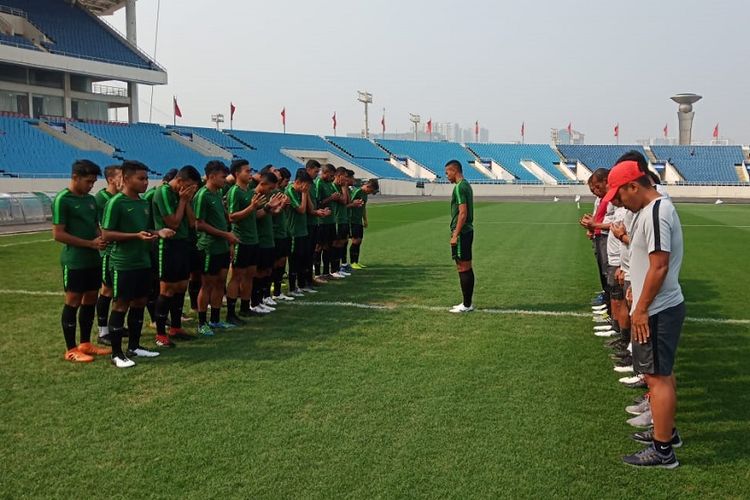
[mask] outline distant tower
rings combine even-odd
[[[673,101],[679,104],[678,116],[679,124],[679,145],[691,145],[691,135],[694,113],[692,104],[702,99],[702,96],[690,93],[684,93],[670,97]]]

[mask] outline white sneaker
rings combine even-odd
[[[290,295],[293,297],[304,297],[304,294],[300,288],[296,288],[295,290],[289,292],[289,296]]]
[[[275,296],[274,299],[278,301],[292,301],[296,300],[292,297],[286,295],[282,293],[282,294]]]
[[[614,330],[609,330],[607,331],[598,331],[594,332],[594,335],[598,337],[607,338],[619,335],[619,333]]]
[[[607,331],[611,329],[612,328],[611,325],[602,325],[598,326],[595,326],[593,327],[594,331]]]
[[[251,311],[258,314],[269,314],[271,311],[261,305],[257,305],[259,306],[249,308]]]
[[[623,384],[633,384],[638,382],[642,379],[640,375],[632,375],[634,376],[620,378],[618,381]]]
[[[632,418],[628,419],[626,422],[632,426],[637,427],[649,427],[653,424],[652,413],[650,409],[645,411],[641,414]]]
[[[269,306],[265,304],[262,303],[255,307],[257,308],[261,308],[265,310],[270,313],[276,310],[276,308]]]
[[[98,336],[100,337],[104,337],[108,335],[109,335],[109,330],[108,326],[101,326],[99,327],[98,328]]]
[[[112,364],[118,368],[128,368],[136,365],[136,363],[123,355],[124,356],[113,356],[111,359]]]
[[[306,288],[302,288],[302,292],[307,293],[319,293],[318,291],[310,287],[304,287]]]
[[[468,307],[467,307],[462,304],[459,305],[454,307],[449,310],[449,312],[454,313],[467,313],[473,311],[474,309],[473,304]]]
[[[338,272],[338,274],[343,275],[345,277],[351,276],[351,273],[348,272],[343,270],[344,269],[340,269]]]
[[[594,310],[600,310],[608,308],[606,304],[601,304],[599,305],[595,305],[591,306],[591,309]]]
[[[631,365],[629,366],[616,366],[614,367],[614,371],[620,373],[629,373],[634,371],[633,366]]]
[[[276,300],[275,302],[271,297],[267,297],[263,299],[263,303],[268,306],[276,306],[277,304]]]
[[[149,350],[139,345],[136,349],[131,350],[129,349],[127,353],[128,355],[140,357],[145,358],[152,358],[157,357],[161,354],[158,352]]]
[[[345,275],[339,271],[340,272],[331,273],[331,277],[332,277],[335,279],[342,279],[346,278],[346,275]]]

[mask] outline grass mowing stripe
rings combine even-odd
[[[51,238],[49,239],[27,241],[11,243],[4,244],[0,244],[0,248],[12,247],[22,245],[26,245],[40,243],[51,242],[55,240]]]

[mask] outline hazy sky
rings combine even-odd
[[[518,141],[522,121],[526,122],[526,142],[549,142],[550,128],[572,126],[586,134],[586,143],[611,143],[614,123],[620,122],[621,144],[659,135],[667,122],[672,136],[677,134],[676,105],[668,99],[676,92],[696,92],[705,98],[695,106],[694,141],[709,141],[715,124],[720,122],[721,135],[746,144],[750,142],[750,124],[745,107],[750,103],[750,73],[748,69],[750,1],[744,0],[521,0],[401,0],[248,1],[244,0],[162,0],[156,60],[168,69],[169,84],[155,88],[153,122],[171,123],[171,96],[176,94],[183,113],[182,124],[212,126],[210,115],[221,111],[228,117],[229,100],[236,103],[235,128],[281,131],[280,110],[287,107],[287,132],[331,134],[331,115],[337,111],[339,135],[362,129],[362,106],[356,100],[356,90],[365,88],[375,95],[370,118],[370,130],[379,131],[382,108],[386,108],[388,132],[409,130],[409,111],[436,122],[451,121],[470,128],[476,120],[489,129],[491,141]],[[154,48],[157,0],[138,0],[139,45],[150,55]],[[148,120],[149,87],[141,87],[141,120]],[[108,19],[124,33],[124,9]]]

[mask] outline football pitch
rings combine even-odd
[[[460,302],[458,278],[450,258],[448,202],[371,203],[361,261],[370,267],[262,318],[253,318],[248,326],[187,343],[127,370],[115,370],[105,358],[83,366],[63,362],[64,344],[59,325],[62,304],[59,249],[49,233],[0,237],[0,402],[0,497],[163,497],[322,498],[407,497],[750,498],[750,313],[747,308],[750,205],[678,205],[685,238],[685,257],[681,277],[688,315],[677,357],[678,423],[685,445],[675,451],[682,465],[676,470],[637,470],[621,464],[620,456],[639,450],[623,409],[640,392],[620,386],[602,340],[593,336],[588,303],[599,286],[591,246],[576,223],[583,211],[571,203],[476,203],[474,253],[476,313],[452,316],[446,308]],[[153,346],[153,330],[144,329],[144,345]]]

